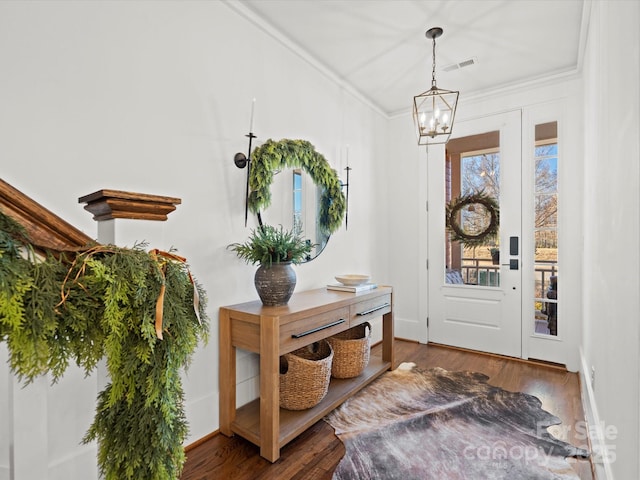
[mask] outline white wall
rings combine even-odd
[[[640,125],[640,37],[638,31],[640,8],[638,2],[593,2],[584,70],[585,86],[585,140],[584,251],[584,337],[582,347],[585,383],[598,428],[594,432],[596,453],[604,457],[600,465],[608,478],[625,479],[640,478],[639,452],[640,400],[640,327],[638,323],[640,309],[638,273],[640,269],[640,221],[638,210],[640,203],[639,137]],[[595,372],[595,382],[590,381],[592,367]]]
[[[420,332],[426,333],[426,316],[419,316],[419,305],[426,297],[426,291],[420,291],[420,271],[425,268],[425,262],[420,257],[422,243],[428,241],[423,235],[422,227],[426,226],[426,210],[425,206],[426,194],[423,190],[426,168],[424,154],[424,147],[418,149],[411,115],[407,114],[389,121],[389,162],[386,175],[389,190],[390,206],[387,228],[391,234],[389,247],[390,261],[389,270],[390,282],[394,286],[395,304],[394,319],[396,336],[400,338],[415,339],[425,342],[426,336],[420,336]]]
[[[253,286],[254,267],[241,263],[225,246],[246,239],[243,201],[246,170],[236,169],[232,159],[236,151],[246,152],[251,100],[256,97],[254,132],[261,140],[299,137],[310,141],[337,168],[348,144],[351,176],[348,230],[341,229],[332,237],[326,251],[314,262],[296,267],[299,290],[323,286],[339,273],[370,273],[378,283],[388,283],[386,251],[388,234],[386,179],[386,118],[335,80],[224,2],[133,2],[18,2],[0,2],[0,154],[3,179],[96,239],[97,225],[76,199],[103,188],[180,197],[183,202],[164,224],[122,223],[132,240],[148,240],[150,248],[174,246],[187,258],[193,273],[207,290],[212,331],[208,345],[200,347],[185,378],[187,416],[191,429],[187,444],[218,429],[218,307],[258,298]],[[56,387],[44,385],[47,428],[44,438],[33,438],[35,451],[45,450],[45,476],[34,466],[16,479],[95,479],[95,465],[85,465],[86,447],[78,445],[86,427],[86,411],[95,409],[95,381],[72,372]],[[257,365],[254,356],[242,354],[238,367],[240,402],[256,397]],[[0,473],[7,462],[7,445],[0,441]],[[0,398],[11,394],[0,374]]]

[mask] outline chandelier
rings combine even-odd
[[[441,27],[435,27],[428,30],[425,34],[427,38],[433,41],[433,54],[432,81],[430,89],[414,97],[413,118],[418,138],[418,145],[446,144],[452,132],[459,92],[441,89],[436,86],[435,72],[436,68],[436,39],[442,35],[443,31]]]

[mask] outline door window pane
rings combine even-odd
[[[446,204],[459,197],[482,192],[500,203],[500,167],[499,132],[495,131],[452,140],[447,143],[445,188]],[[495,238],[489,239],[481,245],[467,246],[455,241],[451,241],[450,234],[446,235],[445,283],[498,287],[500,283],[499,246],[499,231]],[[472,204],[462,208],[455,220],[464,232],[473,236],[487,229],[490,221],[489,211],[481,204]]]
[[[558,164],[557,121],[536,126],[536,143],[534,149],[535,170],[534,205],[535,210],[534,239],[535,250],[534,255],[534,264],[535,283],[534,300],[535,308],[534,331],[538,334],[557,336],[558,332],[558,255]]]

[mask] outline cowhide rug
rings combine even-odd
[[[413,364],[403,364],[397,369],[385,374],[325,417],[345,446],[346,451],[333,476],[333,480],[393,480],[460,479],[483,480],[497,479],[512,480],[561,480],[578,478],[567,461],[567,456],[588,456],[588,452],[557,439],[547,432],[547,427],[561,423],[558,418],[541,409],[541,400],[527,394],[510,392],[487,384],[488,377],[480,373],[464,372],[450,372],[440,368],[426,370],[415,368]]]

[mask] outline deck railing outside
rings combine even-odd
[[[500,265],[493,265],[490,259],[464,257],[462,260],[461,274],[465,283],[468,284],[499,287]],[[557,275],[558,271],[556,261],[546,261],[537,261],[535,264],[535,298],[545,298],[549,282],[549,277]]]

